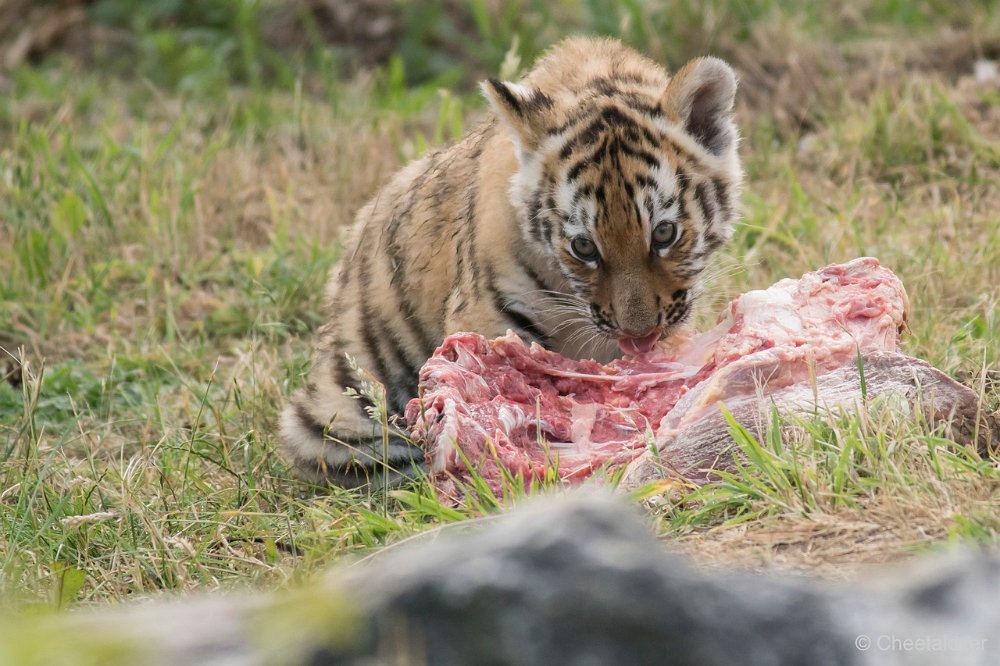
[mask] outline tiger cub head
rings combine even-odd
[[[647,352],[666,334],[689,318],[702,276],[714,252],[728,239],[737,214],[742,171],[737,151],[738,133],[732,118],[737,81],[730,65],[709,56],[690,61],[670,77],[663,68],[612,40],[577,39],[565,42],[536,64],[536,68],[518,83],[489,80],[482,85],[484,94],[513,142],[519,165],[511,180],[510,196],[526,241],[550,259],[565,279],[580,315],[592,324],[594,332],[616,340],[623,353]]]

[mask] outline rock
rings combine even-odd
[[[803,582],[792,580],[760,580],[743,576],[710,579],[695,572],[655,540],[633,511],[603,496],[552,499],[549,505],[519,512],[475,539],[398,554],[375,565],[386,574],[370,582],[365,608],[373,619],[374,632],[366,650],[399,659],[438,664],[678,664],[847,664],[854,652],[850,636],[842,635],[824,595]],[[399,636],[415,637],[416,655],[411,643],[398,652]],[[340,663],[329,653],[311,664]],[[796,631],[784,630],[793,617]]]
[[[840,609],[838,622],[853,638],[860,658],[857,663],[876,666],[902,664],[909,666],[986,666],[1000,663],[1000,604],[995,603],[1000,591],[1000,559],[993,553],[966,551],[934,556],[910,565],[891,577],[857,582],[847,585],[830,598],[829,606]]]
[[[809,665],[955,664],[959,666],[1000,663],[1000,559],[983,553],[960,552],[928,559],[912,570],[886,579],[835,585],[796,577],[695,571],[653,538],[633,509],[605,495],[576,495],[538,501],[460,537],[390,550],[358,566],[337,572],[307,591],[259,597],[236,596],[134,606],[3,624],[0,630],[0,663],[205,664],[233,666],[264,664],[546,664]]]

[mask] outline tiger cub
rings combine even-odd
[[[574,358],[591,357],[605,362],[621,354],[644,353],[689,317],[701,277],[715,251],[728,239],[736,215],[742,174],[733,115],[736,77],[728,64],[711,56],[691,60],[671,77],[661,66],[611,39],[573,38],[558,44],[518,83],[488,80],[481,87],[494,115],[455,144],[430,153],[401,170],[360,211],[344,254],[328,285],[328,322],[319,330],[308,381],[282,413],[281,447],[303,477],[349,486],[365,484],[374,474],[409,475],[418,470],[423,455],[396,431],[385,433],[366,415],[353,362],[385,386],[387,410],[398,415],[416,394],[419,368],[448,333],[471,330],[492,338],[513,330],[522,338]]]

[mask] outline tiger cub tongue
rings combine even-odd
[[[661,331],[655,331],[647,335],[639,338],[625,337],[619,339],[618,344],[623,353],[627,355],[634,355],[644,353],[652,350],[661,337]]]

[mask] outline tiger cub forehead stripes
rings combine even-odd
[[[363,482],[369,473],[409,474],[422,458],[397,429],[385,434],[364,414],[365,402],[344,395],[344,389],[360,386],[346,356],[385,386],[389,411],[399,413],[416,392],[418,368],[448,333],[466,330],[497,337],[511,328],[525,339],[576,358],[591,357],[604,361],[623,353],[643,353],[687,319],[712,254],[727,240],[737,213],[742,174],[732,114],[737,81],[730,67],[716,58],[696,58],[670,76],[664,68],[613,40],[578,38],[559,43],[518,83],[488,79],[481,88],[495,115],[455,144],[427,155],[400,171],[360,212],[344,255],[329,284],[328,323],[320,330],[306,388],[296,394],[281,418],[281,447],[303,475],[350,485]]]

